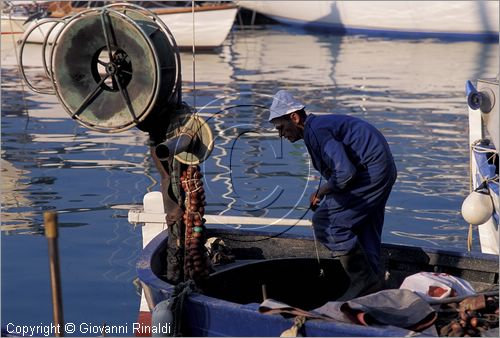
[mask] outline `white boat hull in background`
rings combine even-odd
[[[233,25],[238,9],[234,6],[215,6],[202,10],[195,11],[194,16],[194,33],[195,47],[200,48],[214,48],[221,45],[228,35]],[[188,8],[180,10],[175,9],[161,9],[155,10],[151,9],[167,26],[175,38],[178,47],[183,48],[191,48],[193,44],[193,14]],[[51,28],[55,23],[49,18],[32,21],[26,28],[26,32],[29,32],[34,26],[43,22],[48,22],[41,25],[32,32],[27,38],[27,42],[34,43],[44,43],[46,37]],[[63,26],[63,23],[57,23],[57,27],[52,30],[47,41],[51,44]]]
[[[494,36],[498,38],[499,28],[499,1],[493,1],[239,1],[238,3],[241,7],[252,10],[268,16],[280,22],[289,24],[306,25],[343,30],[354,33],[373,32],[429,34],[478,35]]]
[[[199,11],[194,13],[194,22],[195,46],[198,48],[213,48],[221,45],[228,35],[233,25],[238,10],[235,6],[224,9]],[[182,12],[184,13],[158,14],[160,18],[167,26],[173,34],[178,46],[182,48],[193,46],[193,16],[191,12]]]
[[[24,24],[26,17],[16,17],[14,16],[10,17],[7,15],[2,15],[1,18],[1,33],[2,35],[7,34],[19,34],[23,33],[25,29]]]

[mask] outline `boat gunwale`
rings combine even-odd
[[[199,293],[193,293],[185,300],[192,306],[191,311],[203,313],[206,308],[228,312],[237,312],[247,318],[255,320],[262,319],[277,330],[285,330],[293,325],[293,319],[288,319],[281,316],[272,316],[258,312],[258,303],[241,304],[226,300],[217,298]],[[146,245],[137,264],[137,270],[139,278],[146,286],[162,297],[167,298],[174,290],[175,286],[159,278],[153,271],[151,267],[153,261],[159,259],[168,236],[168,229],[162,231]],[[337,335],[352,336],[401,336],[408,332],[405,328],[393,327],[383,327],[363,326],[347,323],[317,319],[312,319],[307,322],[306,330],[315,334],[333,332]],[[476,252],[458,252],[432,248],[426,248],[387,243],[383,243],[383,247],[388,251],[393,250],[413,250],[417,252],[423,250],[427,254],[447,254],[457,258],[468,258],[486,261],[498,267],[498,256]],[[209,232],[218,230],[227,234],[238,234],[242,230],[231,229],[209,228]],[[294,234],[286,234],[285,239],[298,239],[311,240],[310,236]],[[260,236],[270,236],[267,232],[251,230],[251,235]],[[213,332],[197,325],[196,329],[208,334]],[[216,272],[217,273],[239,266],[228,264],[228,267]],[[248,260],[248,264],[258,262],[254,260]]]
[[[261,313],[258,310],[259,303],[241,304],[209,296],[199,293],[192,293],[184,300],[196,308],[194,311],[202,311],[209,307],[213,310],[234,311],[240,314],[246,314],[248,318],[259,319],[265,320],[267,324],[271,324],[279,330],[283,331],[291,327],[294,323],[293,318],[288,318]],[[309,332],[322,332],[326,334],[333,331],[338,336],[358,336],[362,335],[367,336],[402,336],[410,332],[406,329],[392,326],[386,327],[364,326],[332,320],[314,319],[309,319],[305,328],[307,336]],[[159,278],[151,269],[151,262],[155,255],[159,254],[159,249],[163,243],[167,241],[168,237],[168,229],[161,232],[143,249],[143,253],[139,259],[137,265],[138,278],[149,288],[160,294],[167,298],[174,290],[175,286]],[[198,327],[197,330],[203,330],[207,335],[212,331]],[[299,238],[305,236],[295,235],[294,237]]]
[[[157,15],[179,14],[186,13],[190,13],[193,11],[191,7],[171,7],[167,8],[155,7],[145,8],[147,10],[152,12]],[[235,4],[218,4],[216,5],[206,5],[202,6],[194,7],[194,12],[202,12],[224,10],[230,10],[238,8]],[[66,16],[71,13],[54,12],[47,17],[49,18],[62,18]],[[86,8],[72,7],[72,10],[75,14],[90,8]],[[97,9],[98,7],[94,7]]]

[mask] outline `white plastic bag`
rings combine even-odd
[[[458,296],[459,297],[476,295],[476,292],[469,282],[463,279],[444,273],[421,272],[405,278],[399,289],[408,289],[413,291],[426,300],[432,300]]]

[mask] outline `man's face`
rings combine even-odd
[[[294,124],[289,115],[271,121],[275,126],[279,133],[279,137],[284,137],[293,143],[303,138],[303,132],[301,128]]]

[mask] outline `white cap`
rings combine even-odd
[[[284,90],[279,90],[274,96],[272,104],[270,108],[270,112],[269,121],[273,120],[275,118],[283,116],[302,109],[305,107],[303,104],[294,99],[294,98],[288,91]]]

